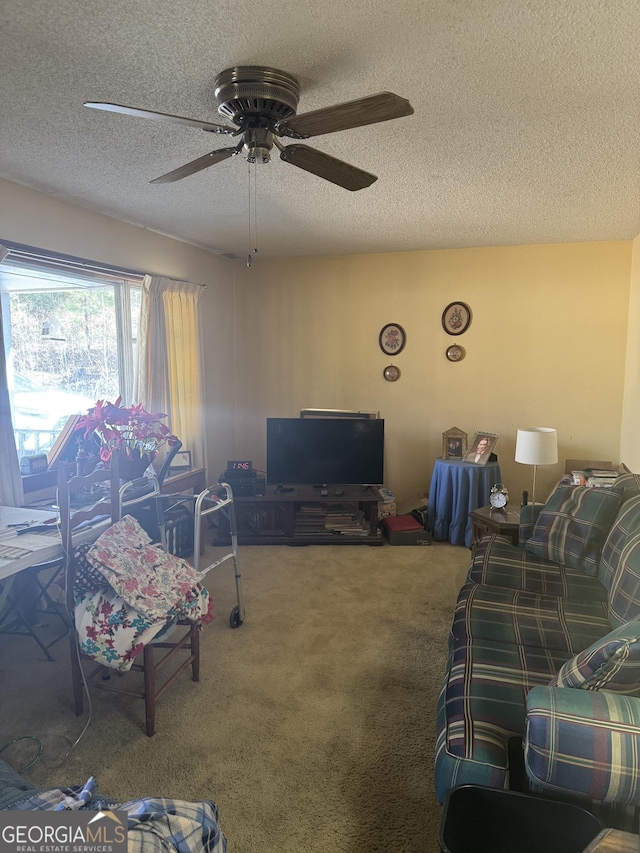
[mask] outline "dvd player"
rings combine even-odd
[[[231,487],[234,497],[244,497],[261,496],[265,494],[266,481],[264,476],[257,476],[257,471],[254,471],[252,477],[245,476],[237,477],[233,477],[233,472],[225,471],[220,476],[218,482],[220,483],[225,482]],[[228,477],[231,472],[232,476]]]

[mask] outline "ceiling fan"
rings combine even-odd
[[[105,102],[84,102],[87,107],[165,122],[175,123],[198,128],[207,132],[239,137],[238,145],[215,150],[151,181],[155,184],[173,182],[242,153],[249,163],[268,163],[273,145],[280,151],[280,159],[351,191],[369,187],[378,177],[304,144],[283,145],[278,137],[301,139],[372,124],[413,114],[414,110],[407,100],[388,91],[297,115],[300,86],[296,78],[284,71],[263,66],[237,66],[221,72],[215,77],[214,90],[219,113],[236,126],[231,126]]]

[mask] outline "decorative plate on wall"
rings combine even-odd
[[[393,365],[389,365],[383,370],[383,375],[386,380],[391,382],[396,381],[400,378],[400,369]]]
[[[406,334],[403,328],[399,325],[395,323],[391,323],[384,326],[379,335],[379,345],[383,352],[390,355],[400,353],[406,344]]]
[[[453,362],[457,362],[461,360],[465,357],[466,353],[465,348],[459,345],[453,345],[448,347],[446,351],[446,355],[447,359]]]
[[[442,326],[446,333],[452,335],[459,335],[465,332],[471,323],[472,316],[470,307],[466,303],[460,302],[451,302],[445,309],[442,315]]]

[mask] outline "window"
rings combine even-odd
[[[18,457],[48,452],[71,415],[85,412],[99,399],[115,400],[120,394],[128,404],[132,398],[142,277],[137,275],[102,269],[76,259],[43,257],[31,251],[11,249],[0,265],[0,300],[7,367],[7,379]]]

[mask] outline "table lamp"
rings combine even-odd
[[[535,506],[536,476],[537,465],[556,464],[558,460],[557,447],[557,430],[553,428],[543,427],[517,429],[517,434],[515,454],[515,461],[533,466],[532,502]]]

